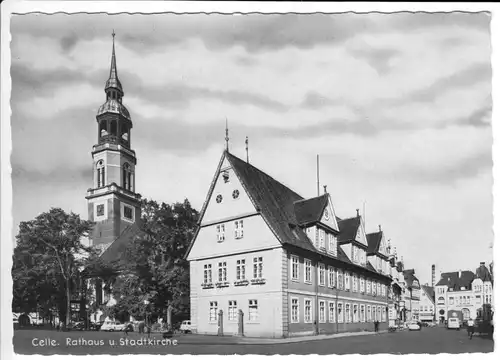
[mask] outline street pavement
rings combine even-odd
[[[289,343],[277,342],[265,344],[260,341],[230,337],[191,335],[177,335],[168,342],[161,343],[162,337],[157,333],[150,338],[156,340],[156,344],[138,333],[131,333],[127,336],[122,333],[88,332],[58,332],[50,330],[40,330],[28,329],[15,331],[13,342],[15,352],[19,354],[97,354],[260,354],[264,355],[279,354],[318,354],[322,355],[333,354],[372,354],[383,353],[398,354],[427,353],[431,354],[446,353],[484,353],[493,351],[493,340],[476,336],[470,341],[465,330],[456,331],[439,328],[424,328],[420,331],[401,331],[390,333],[369,334],[314,340],[308,339],[303,341]]]

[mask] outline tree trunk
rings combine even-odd
[[[71,318],[71,302],[70,285],[70,281],[69,276],[66,280],[66,322],[65,320],[66,325],[66,329],[68,329],[70,324]]]

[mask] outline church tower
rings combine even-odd
[[[92,152],[93,166],[93,187],[87,190],[88,212],[88,219],[96,223],[91,237],[93,246],[106,247],[119,237],[126,228],[140,220],[140,207],[141,195],[135,192],[135,169],[137,161],[135,152],[131,147],[131,130],[133,126],[130,114],[122,102],[124,92],[118,76],[115,52],[114,31],[110,73],[105,85],[106,102],[99,108],[96,116],[98,133],[97,134],[97,144],[93,146]]]

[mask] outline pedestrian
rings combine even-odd
[[[472,318],[468,318],[470,319],[467,322],[467,328],[469,339],[473,339],[472,338],[474,331],[474,320]]]
[[[144,328],[145,324],[144,321],[141,321],[139,324],[139,332],[140,334],[144,333]]]

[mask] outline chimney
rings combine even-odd
[[[327,194],[327,185],[323,185],[324,189],[324,194]]]
[[[381,229],[381,225],[379,225],[379,232],[383,231]]]
[[[358,218],[359,216],[359,209],[356,209],[357,215]]]
[[[434,286],[435,284],[435,264],[433,264],[431,268],[432,268],[431,284],[431,286]]]

